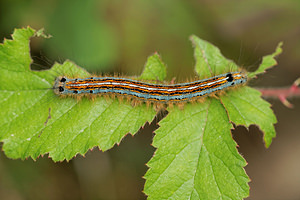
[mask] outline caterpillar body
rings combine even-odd
[[[74,96],[81,95],[88,95],[111,94],[119,96],[127,96],[135,98],[141,101],[148,102],[174,103],[187,102],[195,100],[207,95],[215,93],[215,92],[224,90],[228,88],[241,85],[247,82],[247,76],[245,72],[231,72],[219,75],[209,78],[191,82],[165,85],[163,84],[156,84],[148,83],[138,80],[129,79],[120,77],[99,77],[77,78],[69,78],[65,76],[57,77],[53,88],[55,93],[60,96],[70,95]]]

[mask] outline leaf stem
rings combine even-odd
[[[298,78],[290,87],[272,88],[256,88],[263,94],[261,95],[265,98],[278,98],[285,106],[289,108],[293,108],[293,105],[286,99],[288,98],[297,97],[295,98],[300,98],[300,86],[299,88],[300,82],[300,78]]]

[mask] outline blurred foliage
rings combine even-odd
[[[170,78],[174,76],[184,79],[192,73],[193,69],[192,49],[188,40],[189,35],[194,34],[215,44],[220,47],[225,56],[233,59],[244,66],[258,64],[260,57],[273,49],[280,39],[284,41],[293,56],[292,60],[288,54],[282,59],[290,59],[290,63],[299,62],[299,58],[295,57],[300,50],[299,41],[293,41],[300,31],[297,25],[300,14],[300,2],[291,0],[287,1],[256,0],[252,1],[224,1],[220,0],[206,1],[199,1],[193,0],[189,1],[171,0],[161,1],[157,0],[151,1],[130,0],[126,1],[108,0],[99,1],[93,0],[83,1],[75,0],[71,3],[66,0],[53,0],[47,1],[29,0],[0,1],[1,22],[0,20],[1,38],[9,36],[13,28],[30,25],[37,29],[42,27],[54,37],[49,40],[43,40],[33,43],[33,51],[37,53],[41,52],[52,61],[62,61],[66,59],[70,59],[93,72],[107,71],[120,72],[128,74],[139,74],[147,57],[154,52],[158,51],[170,68],[171,73]]]
[[[148,1],[134,0],[106,0],[98,1],[94,0],[82,1],[50,0],[46,1],[34,0],[0,0],[0,38],[5,37],[9,38],[14,28],[25,27],[29,25],[37,29],[44,27],[47,33],[52,35],[52,39],[33,40],[31,46],[33,55],[37,55],[36,64],[41,64],[45,67],[50,67],[54,61],[62,61],[69,59],[92,72],[118,72],[130,75],[140,74],[147,57],[157,51],[168,66],[168,79],[185,80],[193,75],[193,53],[188,37],[193,34],[209,41],[219,47],[224,55],[253,71],[258,65],[262,56],[271,53],[280,40],[284,42],[284,53],[278,58],[279,66],[265,76],[262,85],[280,85],[289,84],[299,76],[300,48],[300,28],[299,24],[300,10],[300,1],[290,0],[283,1],[277,0],[255,0],[249,1],[227,0],[167,0],[163,1],[157,0]],[[24,162],[7,160],[1,153],[0,158],[0,194],[11,199],[52,199],[48,191],[57,191],[57,197],[64,194],[61,189],[74,196],[61,196],[61,199],[74,199],[78,193],[86,194],[81,185],[76,182],[79,172],[67,173],[68,178],[61,177],[66,171],[63,163],[54,164],[44,158],[34,163],[30,160]],[[119,149],[126,144],[126,138],[119,147],[109,151],[123,154],[131,158],[125,161],[123,156],[115,156],[123,161],[114,161],[110,157],[106,163],[114,163],[112,169],[114,174],[119,174],[119,179],[115,178],[117,184],[112,184],[115,189],[115,195],[110,199],[117,199],[125,195],[130,195],[131,199],[140,199],[145,196],[140,192],[144,182],[140,177],[148,170],[144,165],[151,156],[150,152],[147,159],[139,154],[146,148],[138,145],[142,143],[150,145],[151,133],[149,137],[137,140],[136,138],[130,140],[138,141],[119,152]],[[29,173],[37,173],[32,177],[38,177],[34,185],[25,175]],[[107,199],[106,193],[100,191],[93,191],[101,199]],[[125,179],[126,174],[138,174],[138,178]],[[33,191],[47,195],[32,196]],[[53,168],[58,168],[56,172],[49,173]],[[108,184],[111,177],[106,177]],[[274,79],[276,73],[280,78]],[[76,34],[69,34],[75,30]]]

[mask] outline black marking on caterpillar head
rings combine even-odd
[[[61,78],[60,82],[65,82],[66,80],[66,78],[62,77],[64,78]]]
[[[64,90],[65,89],[61,86],[59,86],[59,92],[63,92]]]
[[[232,82],[233,80],[232,74],[230,73],[229,73],[226,75],[227,79],[228,82]]]

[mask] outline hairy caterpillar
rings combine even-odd
[[[145,102],[175,103],[186,102],[196,100],[202,97],[225,89],[243,84],[247,82],[247,75],[243,72],[230,72],[201,80],[191,82],[167,85],[146,83],[141,81],[119,77],[99,77],[79,78],[57,77],[54,84],[54,93],[60,96],[69,95],[88,95],[111,94],[119,96],[129,96]]]

